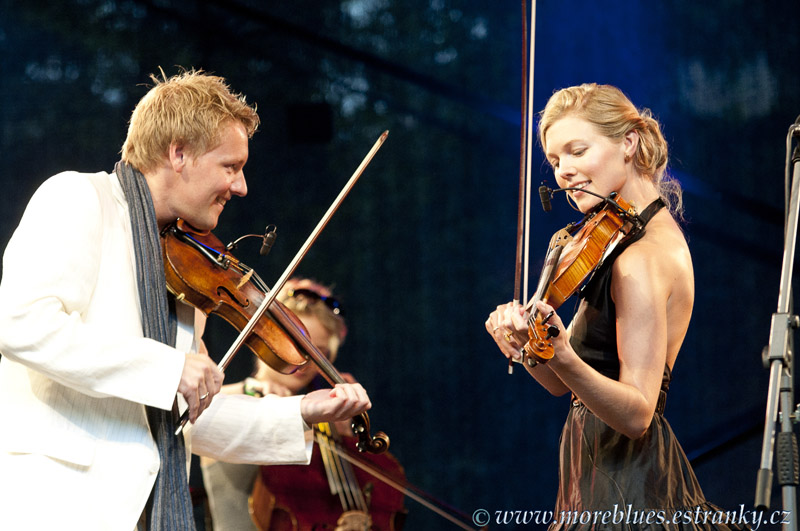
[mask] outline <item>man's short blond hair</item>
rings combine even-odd
[[[151,75],[154,85],[135,107],[130,120],[127,137],[122,149],[122,160],[144,173],[155,169],[167,155],[169,147],[173,142],[181,144],[190,156],[198,156],[215,148],[221,143],[221,133],[223,126],[232,121],[241,123],[245,128],[249,139],[254,134],[259,124],[259,118],[255,107],[248,104],[243,95],[232,92],[224,78],[208,74],[200,70],[192,70],[167,78],[162,69],[162,78]]]

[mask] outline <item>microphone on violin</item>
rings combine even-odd
[[[276,225],[268,225],[265,230],[265,233],[263,237],[263,242],[259,252],[260,256],[266,256],[270,251],[275,242],[277,236],[276,231]]]
[[[609,202],[615,204],[614,198],[615,194],[612,194],[608,196],[604,196],[581,187],[567,187],[554,189],[550,188],[543,183],[539,188],[539,194],[541,203],[544,211],[546,212],[550,212],[552,208],[551,201],[553,194],[557,192],[578,191],[600,198],[605,202]]]
[[[542,207],[545,212],[550,212],[552,208],[551,201],[553,190],[546,186],[547,185],[542,184],[539,188],[539,194]]]
[[[249,237],[262,238],[262,245],[259,252],[260,256],[266,256],[270,251],[277,237],[276,230],[276,226],[272,224],[266,226],[264,235],[253,234],[249,234],[242,236],[227,244],[225,248],[228,252],[236,248],[241,240]]]
[[[569,187],[553,189],[543,183],[539,188],[540,201],[545,212],[550,212],[552,209],[551,200],[555,192],[562,192],[574,190],[581,191],[605,200],[609,199],[608,198],[582,188],[574,187]]]
[[[552,189],[543,184],[539,188],[539,194],[543,209],[546,213],[551,210],[551,198],[555,192],[577,191],[594,196],[602,200],[598,205],[593,208],[586,216],[590,216],[604,204],[612,205],[622,217],[631,222],[638,228],[642,228],[643,224],[641,217],[633,209],[627,210],[621,206],[617,201],[618,194],[614,191],[606,197],[592,191],[588,190],[584,187],[568,187]]]

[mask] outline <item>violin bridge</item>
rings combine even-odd
[[[251,270],[246,273],[242,278],[237,286],[237,289],[241,289],[244,285],[248,283],[253,274],[254,270],[251,269]]]

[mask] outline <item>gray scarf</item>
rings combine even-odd
[[[137,280],[144,336],[174,346],[177,328],[174,311],[170,311],[170,300],[167,293],[158,227],[150,190],[143,175],[127,163],[119,161],[114,168],[127,199],[130,215],[135,256]],[[148,421],[160,454],[160,470],[146,508],[147,529],[151,531],[194,531],[195,525],[186,469],[186,457],[183,435],[174,436],[174,430],[177,407],[174,403],[172,412],[146,406]]]

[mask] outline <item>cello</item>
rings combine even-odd
[[[310,484],[316,483],[317,492],[325,492],[325,501],[304,499],[301,494],[294,492],[286,496],[275,495],[271,489],[276,491],[287,483],[287,477],[292,473],[313,475],[307,467],[290,465],[279,465],[261,468],[261,472],[257,477],[249,505],[252,518],[260,531],[313,530],[363,531],[401,530],[405,521],[406,509],[397,510],[405,495],[463,530],[475,530],[474,521],[470,522],[468,516],[438,500],[407,481],[401,465],[389,454],[376,454],[355,453],[351,437],[343,437],[341,441],[332,433],[327,433],[317,430],[315,435],[319,448],[320,457],[331,458],[332,467],[342,466],[342,470],[352,470],[355,480],[342,488],[335,484],[339,479],[334,477],[334,486],[329,486],[325,481],[313,480]],[[362,486],[372,519],[369,527],[345,527],[352,522],[365,522],[357,509],[342,514],[343,507],[357,507],[360,501],[341,500],[338,496],[347,496],[353,493],[351,489],[356,482]],[[324,523],[304,515],[292,516],[291,511],[292,507],[302,507],[302,512],[295,509],[296,513],[310,511],[322,516],[327,511],[332,518]],[[340,472],[336,471],[333,475],[340,476]]]
[[[358,459],[367,463],[399,481],[405,482],[405,474],[401,465],[390,453],[356,455],[354,438],[339,435],[334,425],[322,423],[314,428],[316,443],[309,465],[279,465],[260,468],[248,504],[251,517],[259,531],[341,530],[346,531],[402,531],[406,513],[403,493],[369,473],[353,465],[341,456],[346,452]]]

